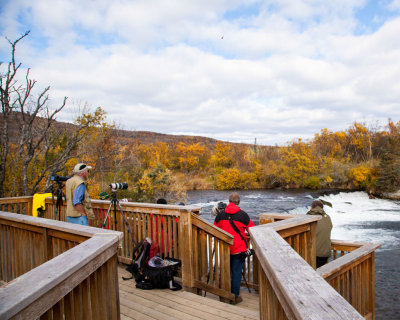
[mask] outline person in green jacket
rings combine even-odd
[[[320,215],[323,219],[318,220],[317,224],[316,239],[316,267],[318,268],[323,265],[327,263],[328,259],[331,255],[331,238],[332,222],[330,216],[326,214],[323,208],[323,204],[321,200],[316,200],[312,202],[310,211],[307,212],[307,214],[312,215]]]

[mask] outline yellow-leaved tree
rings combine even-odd
[[[376,169],[372,167],[368,167],[364,165],[363,165],[353,168],[349,171],[349,176],[352,183],[358,188],[365,189],[370,187],[375,183],[376,177]]]
[[[218,190],[226,190],[241,189],[243,185],[243,181],[241,175],[241,171],[237,168],[226,168],[228,169],[223,169],[221,173],[217,174],[215,179],[215,183]]]
[[[282,159],[278,162],[277,171],[278,169],[277,175],[282,178],[286,184],[292,184],[296,186],[303,186],[304,182],[311,176],[317,174],[318,170],[318,162],[314,154],[310,144],[302,142],[302,140],[298,139],[289,146],[283,149],[282,154]]]

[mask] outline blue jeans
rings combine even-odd
[[[244,265],[244,260],[241,255],[242,254],[235,254],[230,256],[231,280],[231,291],[235,296],[235,298],[239,296],[240,294],[241,281],[242,277],[242,273]]]
[[[87,216],[73,217],[71,217],[67,216],[67,222],[72,223],[83,225],[84,225],[88,226],[89,224]]]

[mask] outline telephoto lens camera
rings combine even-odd
[[[126,183],[111,183],[109,186],[110,188],[114,190],[121,189],[121,190],[126,189],[128,188],[128,184]]]
[[[217,216],[218,213],[226,208],[227,205],[223,202],[219,202],[217,205],[212,208],[212,214],[215,216]]]
[[[70,176],[63,177],[65,176],[59,176],[55,174],[53,175],[51,175],[50,180],[53,181],[58,182],[62,182],[66,181],[72,177]]]

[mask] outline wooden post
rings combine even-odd
[[[372,319],[375,319],[375,253],[373,252],[371,252],[370,265],[370,273],[368,276],[370,288],[369,293],[370,291],[370,302],[369,309],[372,313]]]
[[[31,197],[27,200],[26,206],[25,210],[26,208],[26,215],[32,215],[33,200],[33,196]]]
[[[316,221],[310,223],[310,230],[307,235],[307,242],[308,240],[307,247],[307,256],[309,260],[310,261],[307,261],[311,266],[314,269],[316,269],[316,235],[317,223]]]
[[[180,254],[182,266],[182,283],[185,290],[190,291],[193,286],[193,275],[192,273],[194,269],[193,266],[192,235],[192,230],[191,211],[181,211],[181,216],[179,222],[179,240]]]

